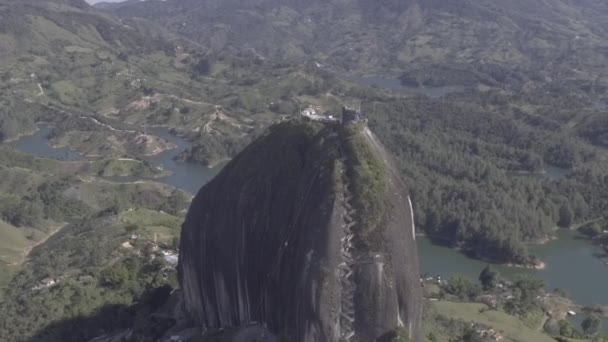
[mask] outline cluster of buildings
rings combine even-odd
[[[339,122],[338,118],[328,112],[324,107],[315,105],[311,105],[302,110],[300,114],[302,117],[307,118],[313,121],[328,122]]]
[[[434,284],[439,286],[440,287],[447,286],[447,280],[443,278],[439,275],[431,276],[433,275],[424,275],[420,280],[422,285],[429,284]]]
[[[154,252],[151,258],[162,257],[170,266],[177,266],[178,262],[178,252],[166,247],[161,244],[157,243],[156,234],[154,241],[143,239],[141,235],[135,234],[131,234],[129,241],[124,242],[122,245],[123,248],[129,249],[134,248],[138,244],[142,243],[138,241],[144,241],[145,244],[149,244],[151,247],[151,251]]]
[[[39,283],[35,286],[30,289],[35,292],[53,288],[66,281],[69,276],[65,274],[55,278],[48,277],[41,280],[40,279]],[[86,275],[82,275],[77,278],[77,282],[84,283],[89,283],[95,280],[93,277]]]
[[[348,107],[343,107],[341,117],[330,112],[325,109],[324,107],[315,105],[311,105],[301,110],[300,115],[302,117],[309,120],[328,123],[340,123],[344,124],[352,122],[360,122],[367,123],[367,117],[361,112],[360,108]]]
[[[58,280],[51,278],[44,278],[46,279],[42,279],[38,285],[35,286],[30,290],[35,291],[39,291],[41,290],[50,288],[55,286],[59,284]]]
[[[473,328],[478,335],[485,341],[499,341],[503,339],[503,338],[502,334],[494,329],[478,323],[471,323],[472,328]]]

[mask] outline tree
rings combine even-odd
[[[36,238],[36,233],[33,231],[32,231],[28,233],[27,232],[26,239],[30,241],[34,241]]]
[[[483,289],[487,291],[495,287],[499,279],[499,273],[490,267],[490,265],[487,265],[482,271],[479,276],[479,280],[481,284]]]
[[[451,294],[456,296],[462,300],[468,300],[473,298],[479,294],[479,288],[468,278],[460,276],[451,276],[448,280],[446,291]]]
[[[561,336],[568,337],[573,337],[574,333],[574,331],[570,322],[566,320],[561,320],[558,322],[559,326],[559,331]]]
[[[194,65],[193,70],[193,71],[196,76],[205,76],[209,74],[210,70],[210,63],[208,59],[206,58],[202,58]]]
[[[596,222],[594,223],[583,227],[579,230],[584,234],[590,237],[595,237],[601,235],[603,231],[602,227]]]
[[[462,341],[467,342],[483,342],[484,340],[476,330],[470,327],[465,330],[465,331],[461,339]]]
[[[125,227],[125,229],[126,233],[131,234],[135,232],[139,229],[139,225],[137,224],[130,224]]]
[[[122,61],[126,61],[125,62],[129,60],[129,57],[127,53],[125,52],[121,52],[118,56],[117,58]]]
[[[559,212],[559,218],[558,225],[563,228],[567,228],[571,226],[573,221],[573,214],[572,210],[568,204],[564,204],[560,207]]]
[[[581,324],[581,329],[582,327],[583,332],[587,337],[591,337],[597,334],[598,333],[601,326],[601,320],[594,316],[590,316],[585,319]]]
[[[505,309],[509,314],[516,315],[524,315],[537,307],[538,303],[538,298],[541,294],[541,292],[545,285],[544,281],[532,279],[523,279],[516,282],[513,288],[513,298],[508,301],[505,305]]]
[[[102,285],[110,288],[117,289],[123,286],[130,278],[129,271],[122,262],[117,262],[117,263],[102,270],[100,280]]]
[[[155,90],[151,87],[146,86],[142,86],[142,92],[144,96],[150,96],[154,95]]]

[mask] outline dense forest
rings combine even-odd
[[[88,340],[106,331],[121,327],[132,326],[140,313],[145,316],[167,298],[172,288],[177,286],[175,270],[163,257],[161,249],[176,252],[182,216],[191,198],[185,193],[153,182],[123,184],[97,180],[85,182],[80,177],[97,176],[96,169],[77,169],[74,163],[37,158],[2,147],[0,151],[0,226],[3,235],[0,274],[2,282],[0,292],[0,340],[30,340],[79,341]],[[5,272],[23,262],[23,267],[10,280]],[[14,246],[6,245],[5,240],[16,241]],[[86,318],[95,314],[95,320]],[[13,254],[8,260],[6,254]]]
[[[109,331],[133,326],[138,315],[146,315],[159,305],[154,302],[164,303],[172,288],[178,287],[175,269],[161,257],[157,257],[149,244],[143,241],[134,247],[141,250],[141,254],[120,247],[122,242],[128,239],[134,230],[117,223],[117,212],[107,211],[86,218],[68,226],[41,247],[34,250],[27,267],[13,279],[0,313],[0,339],[19,340],[84,341]],[[52,279],[56,284],[49,286],[41,286],[41,279]],[[96,319],[86,319],[92,315]]]
[[[412,191],[418,225],[436,241],[462,249],[477,257],[499,262],[534,263],[535,259],[527,253],[526,243],[545,241],[559,227],[571,227],[591,220],[602,219],[606,208],[606,172],[601,166],[607,156],[603,139],[608,131],[608,123],[595,104],[598,100],[586,85],[565,83],[516,92],[470,90],[438,99],[390,92],[377,88],[362,87],[341,80],[333,73],[311,64],[302,67],[301,75],[290,65],[242,57],[228,62],[213,58],[206,63],[212,70],[219,65],[232,65],[216,76],[232,80],[213,91],[220,104],[207,122],[210,130],[185,131],[183,127],[193,125],[199,116],[188,111],[192,104],[182,103],[177,112],[182,114],[176,130],[194,144],[179,157],[183,160],[211,165],[234,155],[275,118],[297,116],[299,108],[312,100],[338,112],[342,102],[361,101],[364,111],[370,118],[370,126],[395,156]],[[18,117],[7,115],[3,129],[10,138],[29,129],[35,119],[49,119],[60,114],[48,109],[37,112],[30,109],[27,113],[39,113]],[[98,129],[90,120],[78,119],[58,123],[54,135],[63,136],[74,130],[92,132]],[[175,113],[176,104],[168,101],[151,108],[152,117],[167,112]],[[96,116],[96,120],[127,129],[120,121]],[[545,170],[559,168],[565,176],[556,180]],[[268,80],[265,73],[269,73],[283,85],[279,91]],[[240,115],[248,116],[237,123],[234,119]],[[264,119],[248,127],[258,116]],[[246,80],[235,81],[240,74]]]
[[[453,95],[449,100],[433,101],[422,97],[408,98],[373,98],[360,94],[369,101],[365,107],[370,113],[370,126],[394,153],[412,189],[418,223],[434,240],[456,247],[460,247],[478,257],[500,262],[535,263],[535,258],[527,254],[526,243],[544,241],[557,228],[569,228],[579,223],[602,218],[607,208],[608,174],[601,164],[607,152],[602,147],[590,145],[584,132],[563,128],[571,118],[567,111],[575,112],[580,102],[561,107],[553,113],[547,110],[557,104],[539,102],[534,110],[530,110],[528,101],[523,97],[503,95],[497,92],[467,94],[467,96]],[[559,167],[566,176],[556,180],[545,174],[547,167]]]
[[[597,103],[596,89],[585,84],[564,82],[513,92],[506,92],[498,89],[482,91],[471,88],[442,98],[435,98],[392,92],[376,87],[363,87],[342,80],[334,73],[309,64],[304,69],[309,76],[305,83],[284,92],[285,96],[275,103],[287,117],[297,116],[299,107],[313,99],[335,113],[339,112],[341,103],[361,102],[363,111],[369,118],[369,125],[394,155],[412,192],[418,226],[436,242],[459,248],[475,257],[503,263],[535,264],[539,261],[527,252],[527,244],[545,242],[558,228],[575,228],[592,219],[602,226],[606,225],[604,217],[607,208],[608,174],[602,165],[608,156],[602,137],[608,133],[608,125]],[[244,138],[224,135],[219,148],[205,140],[197,140],[185,160],[205,162],[207,156],[234,155],[240,148]],[[259,86],[261,81],[252,76],[251,87]],[[495,74],[506,76],[505,70],[495,70]]]

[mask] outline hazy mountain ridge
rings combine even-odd
[[[606,63],[608,5],[597,0],[572,1],[554,0],[532,1],[450,1],[444,0],[422,1],[309,1],[305,2],[269,0],[249,1],[203,1],[171,0],[165,1],[128,2],[114,6],[114,12],[121,17],[144,17],[162,21],[173,30],[198,41],[215,50],[252,48],[263,56],[294,59],[317,60],[345,70],[360,72],[384,72],[407,71],[422,78],[416,71],[437,66],[473,73],[480,71],[499,82],[501,72],[487,71],[493,67],[534,71],[532,77],[555,78],[587,78]],[[444,83],[454,83],[444,79]]]

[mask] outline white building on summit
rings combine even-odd
[[[301,116],[302,116],[314,121],[329,122],[339,122],[338,118],[330,114],[321,106],[312,105],[307,107],[301,111]]]
[[[341,116],[332,114],[321,106],[311,105],[300,111],[300,115],[305,118],[309,120],[328,123],[341,123],[346,124],[354,122],[358,122],[367,123],[367,119],[366,115],[362,113],[360,108],[350,107],[346,106],[342,108]]]

